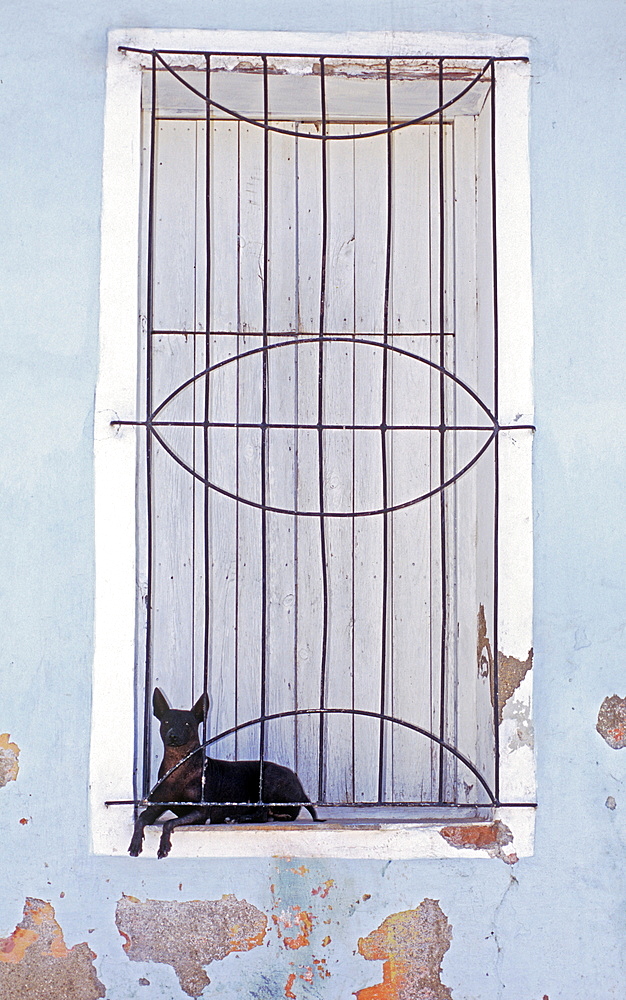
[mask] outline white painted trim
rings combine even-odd
[[[105,799],[132,799],[136,579],[135,534],[136,431],[132,428],[112,428],[111,420],[136,418],[140,174],[141,152],[140,103],[142,56],[117,51],[120,44],[141,48],[365,54],[526,56],[528,40],[498,36],[398,32],[330,34],[268,32],[126,29],[109,34],[104,135],[100,331],[100,364],[96,396],[95,431],[96,604],[90,790],[91,843],[94,854],[125,854],[132,830],[132,808],[104,806]],[[529,174],[527,140],[529,67],[518,63],[500,63],[497,72],[499,193],[498,197],[501,388],[510,401],[502,421],[527,423],[532,421],[531,365],[532,359]],[[439,834],[443,822],[412,825],[341,827],[278,826],[187,829],[174,836],[173,856],[264,856],[277,854],[318,857],[372,857],[393,858],[481,856],[486,853],[451,848]],[[524,454],[522,478],[504,485],[501,496],[501,563],[500,624],[501,648],[509,655],[525,658],[531,644],[532,582],[530,431],[520,431],[509,448],[519,447]],[[502,772],[513,777],[518,796],[534,797],[534,766],[531,752],[502,747]],[[499,810],[499,814],[514,833],[514,850],[521,857],[532,853],[534,818],[533,809]],[[145,855],[155,857],[155,830],[147,831]],[[531,684],[529,676],[516,696],[529,705]]]

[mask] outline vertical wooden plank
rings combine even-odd
[[[295,506],[295,460],[298,433],[293,429],[283,429],[272,425],[295,422],[297,414],[296,399],[297,347],[281,345],[294,337],[296,326],[296,174],[295,139],[278,133],[269,133],[269,280],[268,299],[269,345],[278,345],[267,352],[268,384],[268,504],[290,510]],[[295,633],[296,555],[296,517],[288,514],[269,513],[267,522],[269,575],[267,709],[269,713],[290,712],[296,708]],[[294,716],[272,722],[267,727],[266,753],[269,758],[291,767],[295,766],[295,720]],[[293,123],[282,122],[278,126],[293,129]]]
[[[205,318],[207,309],[206,297],[207,215],[210,229],[210,243],[209,332],[206,365],[212,367],[237,354],[238,174],[238,128],[235,122],[212,121],[209,157],[209,211],[206,205],[206,122],[198,122],[199,137],[198,202],[202,225],[198,240],[197,273],[201,276],[198,315]],[[211,700],[210,735],[226,730],[237,723],[237,675],[236,616],[237,502],[209,488],[205,499],[208,506],[206,524],[209,534],[208,557],[208,619],[209,634],[208,683]],[[213,426],[207,432],[209,480],[233,493],[237,493],[237,429]],[[208,380],[208,417],[213,422],[235,422],[237,413],[237,365],[233,363],[213,370]],[[216,756],[230,758],[235,754],[236,736],[218,742],[211,751]],[[200,680],[204,672],[204,653],[203,649],[197,659]],[[206,559],[203,544],[202,565]]]
[[[153,292],[154,296],[154,328],[160,329],[193,331],[195,324],[195,270],[196,184],[196,124],[192,121],[164,120],[157,122],[157,156],[156,165]]]
[[[458,560],[457,485],[452,483],[443,493],[443,514],[445,521],[445,556],[442,570],[446,578],[446,618],[445,657],[446,675],[443,705],[444,715],[444,738],[453,748],[458,746],[458,718],[459,704],[457,628],[458,616],[457,568]],[[455,153],[453,124],[444,125],[443,140],[444,174],[444,256],[443,305],[442,330],[454,333],[456,324],[456,266],[455,243],[456,208],[454,181],[454,165]],[[458,406],[465,397],[453,380],[446,377],[444,381],[444,418],[447,426],[455,426],[458,421]],[[444,755],[444,778],[443,797],[445,801],[456,801],[459,769],[458,759],[447,751]],[[458,469],[459,438],[455,431],[447,431],[444,436],[444,479],[448,482]],[[456,337],[444,336],[442,341],[445,372],[456,373]]]
[[[241,356],[262,346],[261,337],[247,334],[262,331],[263,225],[263,134],[261,129],[241,123],[239,129],[239,321],[240,327],[239,352]],[[260,681],[263,637],[261,633],[263,600],[262,519],[261,510],[241,503],[237,513],[238,563],[238,624],[237,635],[238,657],[238,721],[258,718],[261,713]],[[259,503],[261,499],[261,434],[259,429],[242,427],[239,432],[238,469],[238,494]],[[240,361],[238,379],[238,413],[240,422],[259,424],[262,417],[263,354],[257,353]],[[237,745],[238,757],[259,758],[259,726],[241,731]]]
[[[296,519],[295,577],[296,581],[295,632],[294,639],[296,651],[295,667],[296,701],[299,709],[314,709],[319,707],[323,622],[323,599],[319,523],[316,517],[303,516]],[[305,340],[317,335],[319,327],[322,240],[321,165],[322,143],[302,136],[295,143],[297,181],[296,190],[296,311],[298,336]],[[297,422],[303,429],[298,430],[296,439],[294,499],[299,510],[309,511],[319,510],[317,431],[309,428],[317,423],[318,394],[317,390],[318,348],[316,343],[301,343],[297,349],[295,374],[297,389],[295,403]],[[296,722],[296,768],[306,790],[313,798],[318,796],[319,715],[302,715]],[[320,131],[316,124],[300,123],[297,128],[301,136]]]
[[[355,327],[354,304],[354,258],[355,236],[354,197],[354,143],[343,140],[332,142],[327,142],[328,188],[328,248],[326,272],[325,332],[332,334],[352,334]],[[349,518],[325,518],[325,553],[328,589],[328,623],[325,706],[336,708],[351,707],[353,698],[352,631],[353,609],[350,565],[351,527]],[[343,511],[351,507],[353,455],[353,435],[340,430],[325,430],[323,434],[323,504],[326,511]],[[323,349],[323,423],[350,425],[353,346],[338,342],[326,344]],[[330,715],[326,722],[326,751],[325,792],[330,801],[347,802],[352,798],[353,762],[351,752],[352,723],[349,717]],[[353,126],[330,125],[329,134],[352,134]]]
[[[383,410],[382,380],[383,356],[382,344],[385,274],[385,251],[387,231],[386,200],[386,136],[355,141],[355,330],[357,337],[366,339],[376,346],[355,346],[352,379],[353,423],[373,428],[355,433],[353,464],[354,476],[354,502],[357,510],[381,509],[383,502],[381,437],[379,428]],[[353,704],[359,710],[379,712],[381,703],[383,536],[383,517],[356,517],[351,524],[352,568],[354,595],[354,632],[353,643],[354,683]],[[356,716],[353,730],[357,801],[377,801],[378,791],[379,724],[376,720]],[[356,131],[369,132],[373,127],[359,123]]]
[[[459,706],[457,722],[457,746],[469,758],[479,765],[477,742],[482,722],[478,711],[477,692],[484,678],[489,651],[481,617],[476,575],[476,526],[479,515],[477,504],[477,481],[490,461],[488,457],[463,476],[456,486],[457,508],[456,527],[457,569],[456,580],[457,602],[457,667]],[[478,357],[476,297],[476,152],[475,119],[467,117],[454,120],[455,230],[456,288],[455,302],[456,374],[477,392]],[[484,442],[486,436],[473,430],[456,434],[456,462],[463,466]],[[456,421],[460,424],[484,423],[485,416],[467,394],[457,390]],[[470,801],[479,793],[475,777],[460,766],[456,783],[459,802]]]
[[[194,647],[193,605],[194,585],[194,541],[193,537],[194,485],[192,476],[155,441],[152,454],[153,538],[154,547],[152,604],[153,676],[155,685],[161,686],[174,707],[191,706]],[[154,251],[154,324],[156,329],[193,331],[195,327],[195,285],[194,268],[196,225],[196,127],[194,122],[160,121],[158,125],[155,186]],[[155,407],[194,373],[195,337],[176,333],[152,339],[152,388]],[[193,431],[187,427],[162,429],[163,436],[172,451],[188,462],[193,460]],[[167,409],[167,420],[193,420],[193,390],[175,398]],[[154,744],[157,758],[160,745],[158,739]]]
[[[432,726],[431,641],[430,587],[432,570],[430,502],[424,501],[394,514],[392,543],[394,581],[392,661],[393,667],[392,715],[430,731]],[[432,330],[429,246],[430,239],[429,126],[419,126],[396,132],[393,149],[394,180],[392,320],[393,344],[414,356],[431,359],[433,338],[419,333]],[[393,800],[428,801],[432,796],[430,769],[432,747],[429,740],[399,726],[392,729],[393,781]],[[435,377],[431,366],[405,358],[395,358],[392,367],[392,421],[397,424],[429,425],[432,418],[431,392]],[[394,486],[392,497],[396,502],[426,492],[431,484],[431,431],[397,432],[391,435],[391,463]]]
[[[476,232],[477,254],[476,284],[477,296],[477,392],[490,408],[494,406],[494,325],[491,175],[491,102],[487,100],[481,113],[476,119],[476,207],[477,219]],[[492,781],[494,776],[494,741],[493,676],[497,655],[494,645],[494,523],[495,511],[494,456],[492,448],[490,454],[477,470],[477,509],[475,562],[477,567],[477,604],[484,609],[487,637],[491,645],[491,668],[487,676],[480,675],[477,693],[477,713],[480,721],[477,731],[477,756]]]

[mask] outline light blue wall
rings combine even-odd
[[[4,876],[0,896],[0,937],[13,931],[27,895],[52,901],[69,945],[88,939],[109,1000],[182,996],[170,967],[130,965],[114,925],[115,904],[122,894],[165,899],[215,899],[231,891],[269,912],[272,881],[285,899],[297,901],[303,880],[280,861],[186,862],[92,858],[87,848],[87,788],[94,575],[93,538],[92,413],[98,349],[99,228],[106,31],[127,26],[321,30],[372,29],[477,31],[529,36],[532,43],[531,139],[537,424],[535,463],[536,594],[534,671],[539,778],[536,854],[510,869],[498,861],[311,862],[310,886],[334,878],[329,977],[297,995],[340,998],[380,979],[381,966],[353,954],[358,940],[391,913],[416,906],[425,897],[438,898],[453,927],[453,942],[443,962],[443,978],[457,1000],[604,1000],[622,996],[626,985],[626,895],[624,877],[626,751],[611,751],[594,730],[598,709],[606,694],[625,694],[625,395],[626,346],[624,282],[625,220],[623,187],[626,17],[621,0],[317,0],[304,4],[286,0],[170,0],[82,0],[4,0],[0,20],[1,325],[2,337],[0,548],[1,678],[0,725],[21,747],[20,777],[0,792]],[[211,965],[207,996],[282,997],[293,956],[275,944]],[[152,986],[136,985],[142,973]]]

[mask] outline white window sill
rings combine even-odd
[[[357,858],[361,859],[478,858],[500,857],[510,863],[516,858],[532,856],[534,835],[534,806],[485,810],[485,816],[471,819],[450,815],[444,819],[426,819],[409,823],[398,820],[386,822],[371,818],[347,822],[327,821],[320,825],[301,819],[294,823],[238,824],[178,827],[173,833],[170,858],[233,857]],[[469,834],[479,826],[490,826],[498,821],[508,827],[514,839],[499,849],[487,846],[483,848],[455,847],[446,840],[441,831],[451,827]],[[126,855],[133,828],[131,809],[125,806],[109,810],[109,837],[100,837],[93,847],[95,854]],[[161,831],[160,824],[146,828],[142,857],[155,860]]]

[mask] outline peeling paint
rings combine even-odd
[[[386,918],[380,926],[366,937],[358,940],[358,951],[366,960],[383,961],[383,983],[357,990],[354,995],[360,1000],[451,1000],[451,990],[441,982],[441,964],[452,940],[452,931],[447,918],[440,907],[438,901],[426,898],[414,909],[393,914]]]
[[[323,979],[326,978],[330,978],[331,974],[327,967],[326,958],[318,958],[314,956],[312,960],[319,977]]]
[[[324,899],[327,897],[330,890],[336,884],[333,878],[327,880],[320,886],[311,890],[311,895],[319,895],[320,899]]]
[[[610,747],[617,750],[626,746],[626,698],[620,698],[617,694],[604,699],[599,711],[596,729]]]
[[[612,811],[616,809],[616,799],[612,796],[608,796],[605,803],[606,808]]]
[[[295,950],[309,945],[309,939],[313,927],[314,915],[296,905],[271,916],[277,929],[278,935],[282,940],[285,948]],[[284,933],[291,928],[296,928],[300,931],[296,935]]]
[[[507,656],[499,651],[498,656],[498,722],[502,722],[504,706],[518,688],[526,675],[532,668],[533,662],[533,649],[529,649],[527,658],[523,661],[511,656]]]
[[[55,918],[55,911],[51,904],[39,899],[27,898],[22,921],[8,938],[0,940],[0,995],[3,1000],[61,1000],[94,1000],[105,996],[106,989],[97,977],[93,962],[96,956],[84,941],[68,949],[64,941],[62,930]]]
[[[319,959],[313,958],[313,965],[305,966],[299,966],[300,971],[294,971],[289,974],[284,989],[284,995],[290,1000],[297,1000],[297,994],[293,991],[297,978],[307,983],[313,983],[316,970],[320,978],[329,978],[332,974],[325,968],[325,959]]]
[[[19,767],[18,758],[20,753],[20,749],[16,743],[10,742],[10,737],[9,733],[2,733],[0,736],[0,787],[6,786],[8,782],[16,780],[19,772]]]
[[[218,900],[180,902],[147,899],[144,903],[133,897],[124,895],[117,905],[116,922],[119,932],[125,939],[123,946],[129,958],[134,961],[151,961],[172,966],[179,980],[181,987],[189,996],[198,997],[210,981],[203,967],[234,952],[248,951],[262,944],[267,930],[267,917],[253,905],[230,894]]]
[[[509,718],[516,724],[510,736],[507,743],[508,750],[512,752],[523,747],[534,748],[534,729],[531,717],[530,707],[527,702],[517,699],[508,701],[503,713],[503,718]]]
[[[487,628],[484,605],[480,603],[477,619],[477,666],[479,676],[485,678],[489,677],[492,682],[493,676],[493,655],[490,641],[487,634]]]
[[[512,656],[507,656],[499,650],[498,655],[498,722],[502,723],[504,706],[518,688],[526,675],[532,667],[534,650],[530,649],[526,660],[520,660]],[[495,692],[494,659],[490,640],[488,636],[484,604],[480,604],[477,619],[477,663],[478,675],[483,678],[489,678],[491,703],[495,708]]]
[[[451,846],[461,849],[483,850],[487,851],[490,857],[497,857],[509,864],[514,864],[519,860],[517,855],[513,852],[505,853],[503,847],[513,843],[513,835],[508,826],[498,820],[489,824],[463,824],[456,826],[448,826],[441,829],[440,834]]]

